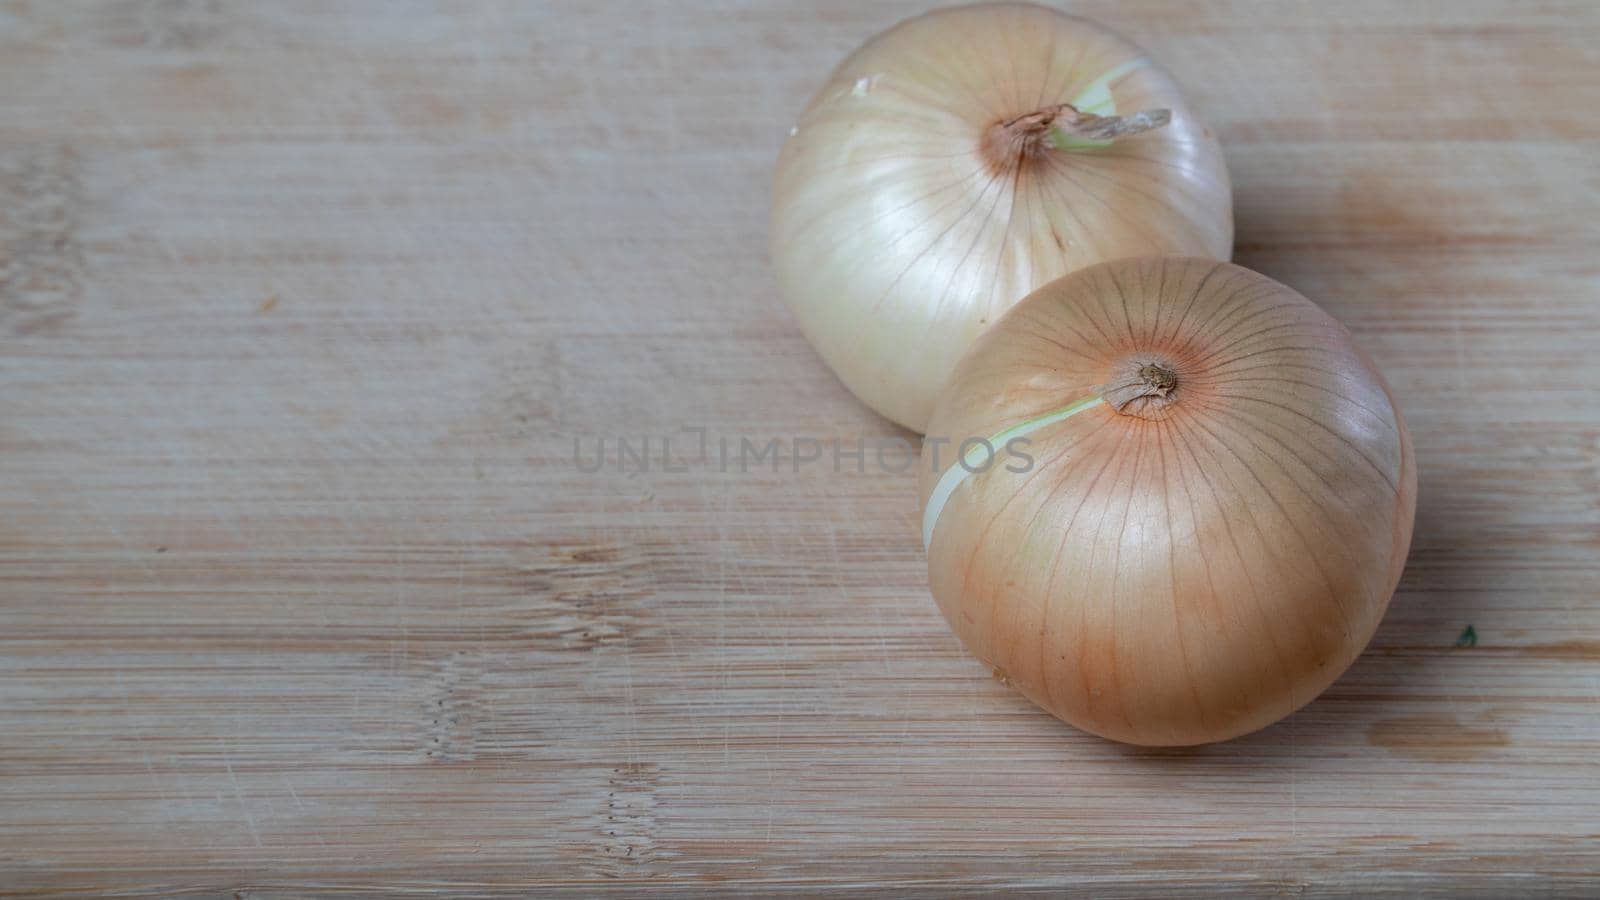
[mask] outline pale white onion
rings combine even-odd
[[[1267,725],[1309,702],[1347,668],[1370,640],[1397,583],[1411,538],[1417,476],[1406,428],[1384,380],[1339,324],[1307,299],[1273,280],[1227,262],[1172,258],[1118,261],[1086,269],[1040,288],[989,329],[959,364],[935,411],[924,451],[922,484],[931,589],[945,617],[968,648],[1040,706],[1086,731],[1137,744],[1184,745],[1227,739]],[[978,443],[957,463],[956,446],[970,437],[989,439],[999,454],[992,464]]]
[[[1229,258],[1233,231],[1229,180],[1218,143],[1185,103],[1171,78],[1130,42],[1101,26],[1039,6],[996,4],[943,9],[911,19],[877,36],[843,62],[807,108],[781,153],[776,175],[769,241],[781,292],[811,343],[850,389],[876,411],[912,429],[923,431],[938,391],[959,356],[984,327],[1032,289],[1091,263],[1134,255],[1180,254]]]

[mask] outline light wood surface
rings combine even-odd
[[[1237,189],[1238,260],[1297,287],[1347,324],[1388,375],[1412,427],[1422,484],[1412,560],[1373,647],[1327,695],[1287,722],[1233,743],[1180,753],[1129,749],[1076,733],[1036,710],[963,655],[927,596],[912,471],[717,471],[715,440],[906,438],[853,400],[821,365],[776,299],[764,249],[768,175],[788,125],[832,65],[866,36],[921,8],[917,3],[442,3],[3,0],[0,4],[0,889],[287,895],[366,887],[392,892],[950,890],[1077,888],[1108,896],[1204,887],[1223,894],[1600,892],[1600,148],[1600,8],[1590,2],[1072,3],[1141,42],[1173,70],[1223,138]],[[680,471],[582,473],[598,438],[670,434],[704,427],[714,456]]]

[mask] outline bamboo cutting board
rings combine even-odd
[[[1386,372],[1410,421],[1422,477],[1416,541],[1393,607],[1370,650],[1326,696],[1278,726],[1219,747],[1165,752],[1108,745],[1042,715],[963,654],[927,595],[912,471],[718,467],[716,442],[908,438],[848,396],[777,303],[764,249],[768,176],[786,130],[833,63],[920,4],[388,2],[0,1],[0,890],[295,895],[364,887],[392,893],[956,891],[1049,888],[1113,895],[1169,892],[1487,895],[1600,892],[1600,123],[1600,8],[1589,2],[1073,3],[1071,8],[1123,30],[1168,65],[1224,140],[1237,189],[1238,260],[1302,290],[1347,324]],[[673,441],[686,465],[580,469],[616,437]]]

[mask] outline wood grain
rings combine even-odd
[[[962,654],[929,599],[915,522],[915,474],[815,464],[718,471],[716,441],[906,439],[852,400],[817,360],[775,298],[764,250],[767,179],[790,120],[841,55],[918,4],[384,2],[0,1],[0,891],[294,895],[360,888],[402,893],[1084,890],[1106,897],[1204,888],[1219,894],[1567,894],[1600,892],[1600,362],[1599,8],[1588,2],[1072,3],[1158,54],[1223,136],[1237,188],[1238,260],[1298,288],[1348,324],[1390,378],[1411,425],[1422,479],[1417,537],[1397,598],[1371,649],[1322,700],[1261,734],[1192,752],[1135,751],[1082,735],[1041,714]],[[683,470],[581,472],[598,439],[674,435]],[[687,428],[705,428],[713,459],[697,461]]]

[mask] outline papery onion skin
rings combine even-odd
[[[1220,146],[1183,100],[1172,79],[1133,44],[1097,24],[1037,5],[997,4],[942,9],[906,21],[872,39],[840,65],[797,122],[777,164],[769,242],[782,294],[812,344],[850,389],[871,408],[913,430],[924,431],[938,391],[960,356],[985,326],[1034,288],[1092,263],[1129,256],[1171,254],[1229,258],[1233,239],[1231,190]],[[1123,114],[1170,109],[1171,121],[1159,128],[1104,144],[1019,145],[1016,135],[995,126],[1061,103],[1079,103],[1085,112]]]
[[[1353,662],[1371,638],[1396,587],[1411,539],[1417,479],[1411,443],[1388,386],[1342,326],[1300,294],[1264,276],[1231,264],[1199,259],[1142,259],[1100,264],[1051,283],[1025,299],[985,334],[959,364],[933,415],[929,434],[952,442],[925,442],[921,485],[924,506],[962,438],[988,436],[1092,396],[1152,359],[1173,378],[1170,391],[1116,404],[1106,401],[1028,434],[1033,466],[1021,475],[1004,469],[1005,453],[987,471],[969,476],[938,512],[928,553],[931,591],[965,646],[1041,707],[1079,728],[1129,744],[1178,746],[1225,740],[1267,726],[1315,698]]]

